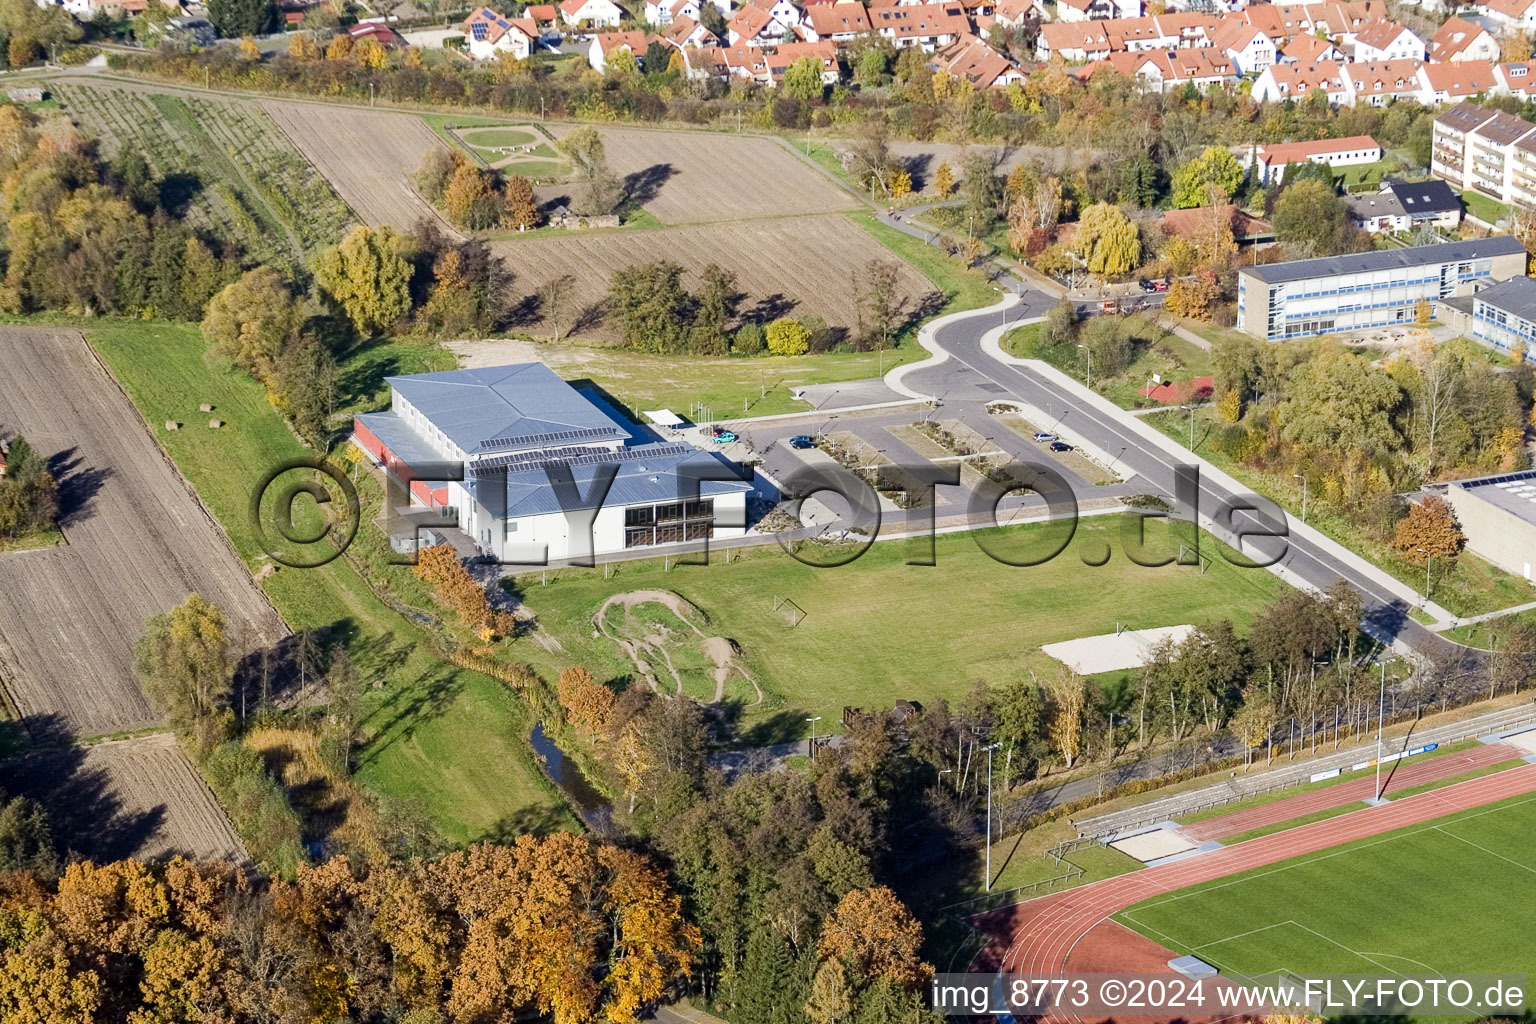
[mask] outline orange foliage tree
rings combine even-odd
[[[588,670],[580,666],[572,666],[562,671],[558,684],[558,700],[571,723],[588,733],[595,733],[606,728],[613,712],[616,698],[612,690],[596,682]]]

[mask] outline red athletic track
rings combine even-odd
[[[1101,949],[1089,964],[1079,955],[1078,942],[1112,915],[1142,900],[1248,870],[1439,818],[1449,814],[1536,791],[1536,765],[1525,765],[1379,806],[1362,809],[1158,867],[1147,868],[1025,903],[984,917],[976,923],[995,934],[1001,925],[1012,927],[979,954],[972,969],[997,970],[1040,979],[1077,971],[1145,970],[1146,950],[1139,943],[1126,950],[1134,964],[1103,961]]]
[[[1363,800],[1375,795],[1376,780],[1372,772],[1366,776],[1181,827],[1180,832],[1197,842],[1229,836],[1302,817],[1318,811]],[[1525,752],[1498,742],[1414,763],[1391,763],[1382,766],[1386,794],[1520,757]]]

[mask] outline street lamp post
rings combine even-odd
[[[1379,701],[1378,722],[1378,738],[1376,762],[1376,803],[1380,804],[1382,796],[1381,775],[1381,766],[1384,710],[1385,702],[1385,661],[1381,661],[1380,665],[1381,677],[1381,688]]]
[[[1305,525],[1306,519],[1308,481],[1306,475],[1293,473],[1293,477],[1302,481],[1303,489],[1302,521]]]
[[[1091,350],[1085,345],[1078,343],[1077,348],[1084,350],[1087,357],[1087,368],[1086,385],[1091,391]]]
[[[811,726],[811,733],[808,750],[811,761],[814,761],[815,745],[815,723],[822,720],[822,716],[816,716],[805,719]]]
[[[1432,557],[1430,552],[1425,547],[1419,547],[1415,550],[1426,555],[1426,582],[1424,590],[1424,604],[1426,608],[1430,599],[1431,577],[1431,567]]]
[[[990,851],[991,847],[992,799],[993,771],[993,752],[1001,746],[997,741],[986,747],[988,755],[988,783],[986,817],[986,829],[985,890],[989,892],[992,883]]]

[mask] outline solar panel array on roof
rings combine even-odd
[[[586,449],[575,449],[588,454],[568,456],[547,452],[517,454],[480,460],[470,465],[474,475],[484,475],[485,471],[505,468],[508,472],[535,470],[551,465],[574,467],[635,462],[647,459],[668,459],[689,454],[695,450],[685,444],[670,443],[643,445],[617,451],[590,452]]]
[[[516,446],[583,439],[614,438],[618,436],[618,429],[611,427],[590,427],[549,433],[487,439],[480,442],[479,448],[488,452]]]
[[[475,22],[470,27],[470,31],[473,38],[477,40],[484,40],[487,35],[487,26],[481,22]]]

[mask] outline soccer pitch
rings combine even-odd
[[[1527,795],[1149,899],[1114,916],[1120,923],[1181,954],[1192,953],[1231,975],[1353,973],[1435,976],[1457,972],[1536,972],[1536,946],[1516,939],[1536,914],[1536,796]]]

